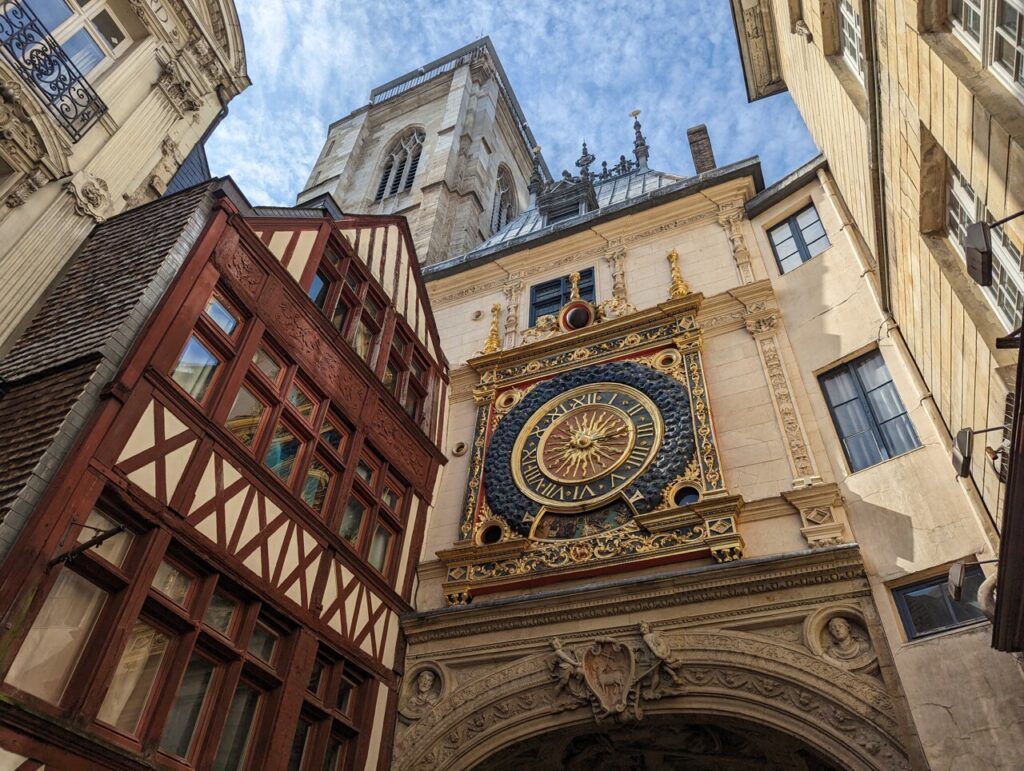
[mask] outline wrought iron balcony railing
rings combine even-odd
[[[38,95],[59,124],[67,131],[73,142],[77,142],[108,108],[93,88],[24,0],[0,0],[0,45],[21,77]]]

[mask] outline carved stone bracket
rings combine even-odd
[[[741,205],[728,208],[724,208],[719,211],[718,221],[725,231],[729,241],[733,257],[742,283],[749,284],[754,283],[754,278],[749,250],[746,245],[739,226],[746,219]]]
[[[111,201],[107,183],[102,179],[83,171],[78,174],[71,180],[64,183],[64,189],[74,200],[75,210],[78,215],[91,218],[98,223],[102,223],[111,212]]]
[[[169,59],[161,64],[161,71],[156,84],[180,117],[198,112],[202,104],[201,97],[186,74],[183,67],[178,59]]]
[[[782,492],[783,497],[799,511],[802,524],[801,532],[805,538],[810,548],[821,548],[849,542],[850,538],[841,496],[835,484],[819,484]]]

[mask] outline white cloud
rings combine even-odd
[[[231,113],[209,144],[213,172],[232,175],[254,203],[290,204],[301,189],[324,142],[328,124],[366,103],[370,89],[485,35],[490,35],[553,174],[573,166],[583,138],[599,160],[613,161],[632,150],[631,109],[639,108],[654,168],[684,174],[692,172],[685,132],[688,126],[707,123],[720,165],[759,154],[768,183],[815,155],[815,148],[787,94],[747,104],[728,4],[689,0],[652,0],[646,3],[524,0],[518,3],[421,0],[385,3],[375,0],[238,0],[253,87],[232,103]]]

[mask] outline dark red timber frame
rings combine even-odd
[[[443,457],[431,437],[441,436],[441,406],[448,373],[415,339],[407,323],[385,302],[376,346],[367,364],[346,341],[353,327],[346,321],[339,332],[306,294],[322,257],[335,301],[346,295],[346,275],[360,278],[354,299],[387,298],[329,219],[321,221],[310,261],[298,285],[251,229],[290,224],[266,219],[247,222],[228,198],[220,197],[204,231],[40,503],[0,573],[0,608],[8,631],[0,645],[0,674],[6,675],[52,587],[67,570],[107,595],[60,698],[53,704],[4,683],[0,712],[0,746],[61,766],[204,768],[213,763],[235,689],[243,682],[260,695],[244,757],[266,769],[289,767],[294,729],[301,719],[310,725],[300,768],[320,769],[328,753],[340,746],[338,768],[364,768],[369,751],[370,720],[385,724],[378,766],[387,768],[398,674],[321,620],[322,600],[333,561],[324,558],[307,593],[308,611],[203,536],[184,519],[212,448],[244,472],[251,485],[277,503],[394,613],[406,613],[425,524],[426,509]],[[122,730],[96,719],[134,627],[142,622],[169,641],[134,729]],[[176,441],[162,434],[170,414],[198,438],[177,487],[171,491],[165,466],[155,464],[156,498],[129,481],[117,462],[120,452],[150,400],[157,405],[154,458]],[[186,752],[181,756],[158,748],[181,682],[194,656],[214,669]],[[47,564],[93,533],[81,527],[94,509],[129,531],[133,541],[120,561],[111,562],[93,549],[67,563]],[[199,403],[169,376],[192,333],[222,362],[206,394]],[[381,377],[396,351],[426,366],[423,407],[414,422]],[[268,403],[250,447],[223,425],[242,384],[253,384]],[[262,463],[275,423],[284,420],[304,440],[291,479],[282,480]],[[301,498],[300,473],[317,457],[329,460],[334,476],[320,512]],[[363,530],[353,544],[337,534],[345,500],[354,493],[370,504]],[[151,585],[165,563],[190,579],[185,598],[178,603]],[[373,528],[379,524],[394,532],[389,553],[379,571],[366,560]],[[278,355],[284,372],[276,385],[249,363],[261,344]],[[239,320],[228,335],[203,311],[213,295]],[[225,597],[235,607],[227,629],[214,628],[207,619],[214,600],[222,606]],[[337,450],[323,444],[318,428],[325,417],[348,435]],[[269,662],[250,651],[258,630],[261,641],[270,629],[278,638]],[[292,383],[300,384],[313,405],[310,417],[296,410],[287,397]],[[395,586],[404,537],[409,538],[402,586]],[[385,715],[373,715],[380,688],[388,688]],[[357,474],[361,462],[374,469],[368,482]],[[322,668],[322,682],[314,688],[310,678]],[[343,708],[340,698],[344,687],[353,689]]]

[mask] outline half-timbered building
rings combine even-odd
[[[346,217],[328,197],[299,208],[252,208],[229,180],[216,180],[120,215],[97,228],[55,283],[31,325],[0,366],[4,390],[0,405],[0,531],[12,547],[0,569],[3,624],[0,763],[4,768],[355,769],[388,767],[400,661],[399,614],[409,610],[416,563],[437,472],[447,374],[408,228],[401,217]]]

